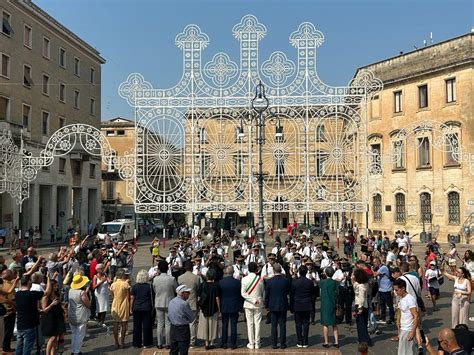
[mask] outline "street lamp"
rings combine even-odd
[[[264,226],[263,203],[263,157],[262,159],[263,151],[263,145],[265,141],[265,121],[263,116],[264,112],[268,109],[269,101],[265,94],[265,87],[260,81],[255,88],[255,95],[251,102],[252,109],[257,113],[256,122],[257,131],[258,159],[259,206],[257,233],[258,240],[264,256],[265,254],[265,233]],[[243,128],[240,126],[239,135],[243,135]],[[282,133],[281,128],[278,128],[276,133],[278,134]]]

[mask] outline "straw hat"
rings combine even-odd
[[[80,289],[86,285],[89,281],[89,280],[86,276],[80,275],[75,275],[71,284],[71,289]]]

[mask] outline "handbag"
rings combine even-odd
[[[414,291],[416,296],[416,301],[419,308],[422,312],[425,312],[426,310],[426,308],[423,300],[419,294],[418,296],[418,294],[414,288],[414,287],[408,277],[405,277],[406,281],[407,280]]]
[[[438,279],[437,277],[439,285],[443,285],[444,283],[444,278],[443,274],[440,273],[438,269]]]
[[[336,306],[336,318],[342,318],[344,314],[343,313],[343,309],[339,304],[337,305]]]

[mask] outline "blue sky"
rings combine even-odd
[[[210,38],[210,44],[203,54],[205,62],[218,52],[225,51],[238,63],[238,42],[232,35],[232,28],[245,14],[254,14],[267,28],[267,35],[260,44],[260,63],[266,60],[272,52],[278,50],[286,52],[289,58],[295,60],[295,51],[288,41],[288,36],[304,21],[312,22],[325,36],[325,42],[318,50],[318,71],[322,80],[331,85],[345,85],[358,67],[397,55],[401,51],[412,51],[414,46],[422,47],[424,39],[428,40],[431,31],[435,43],[469,32],[473,26],[474,16],[473,2],[469,0],[32,0],[63,24],[100,51],[107,61],[102,70],[102,120],[118,116],[133,118],[133,110],[117,94],[118,85],[132,72],[140,72],[157,88],[167,88],[174,85],[181,76],[181,52],[174,44],[175,37],[189,23],[197,24]]]

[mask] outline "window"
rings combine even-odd
[[[379,118],[380,116],[380,110],[379,95],[375,95],[372,100],[371,103],[371,118]]]
[[[199,129],[198,127],[198,140],[200,144],[205,144],[206,142],[206,132],[205,128],[200,127]]]
[[[25,24],[24,27],[24,46],[31,49],[32,47],[32,28],[28,25]]]
[[[10,117],[10,99],[6,97],[2,96],[0,96],[0,121],[8,121]]]
[[[43,74],[42,85],[42,93],[49,96],[49,76],[45,74]]]
[[[381,146],[378,142],[377,144],[372,144],[370,145],[371,149],[371,160],[370,173],[373,174],[381,174],[382,172],[381,159]]]
[[[65,118],[63,117],[59,117],[59,125],[58,123],[59,128],[61,128],[65,126],[66,122]]]
[[[59,48],[59,65],[64,68],[66,67],[66,52],[63,48]]]
[[[451,224],[456,224],[456,225],[460,224],[460,210],[459,197],[459,193],[454,191],[448,193],[448,223]]]
[[[23,103],[22,112],[22,125],[28,132],[30,131],[31,113],[31,106],[24,104]]]
[[[115,192],[115,182],[113,181],[107,181],[106,184],[107,185],[106,198],[108,200],[114,200]]]
[[[66,160],[65,158],[59,158],[59,173],[65,174]]]
[[[2,33],[6,35],[11,36],[14,32],[11,26],[11,15],[4,10],[2,10]]]
[[[27,65],[24,65],[24,72],[23,81],[23,85],[29,88],[33,85],[33,82],[31,78],[31,67]]]
[[[90,115],[95,115],[95,100],[91,98],[90,100],[89,111]]]
[[[7,55],[3,53],[1,55],[1,75],[6,78],[9,78],[10,76],[10,57]]]
[[[319,142],[324,142],[325,140],[325,129],[324,125],[318,125],[316,128],[316,141]]]
[[[424,223],[431,223],[432,214],[431,213],[431,195],[425,192],[420,194],[420,200],[421,222]]]
[[[392,155],[393,169],[404,169],[405,167],[405,144],[403,140],[399,140],[401,141],[394,141],[392,144]]]
[[[45,111],[42,111],[42,135],[44,136],[48,136],[49,134],[49,113]]]
[[[119,136],[125,136],[125,130],[117,130],[116,135]]]
[[[200,168],[200,174],[201,178],[207,177],[209,172],[208,173],[208,168],[210,159],[209,155],[203,154],[201,155]]]
[[[74,108],[79,109],[80,99],[80,94],[79,90],[75,90],[74,93]]]
[[[316,175],[319,177],[323,176],[325,173],[325,163],[327,156],[321,156],[319,153],[316,160]]]
[[[402,193],[397,193],[395,196],[395,222],[398,223],[405,223],[406,221],[406,214],[405,199],[405,195]]]
[[[461,152],[458,135],[458,133],[450,133],[445,135],[445,142],[446,160],[445,165],[458,165],[460,164],[461,156],[460,157]]]
[[[73,160],[72,163],[73,171],[74,175],[81,175],[81,161],[79,160]]]
[[[92,163],[90,163],[89,166],[89,178],[94,179],[95,179],[95,177],[96,165]]]
[[[427,85],[423,85],[418,87],[419,99],[419,108],[424,108],[428,107],[428,89]]]
[[[381,195],[379,194],[375,194],[373,197],[373,220],[379,222],[382,220],[382,204]]]
[[[426,167],[430,166],[430,145],[429,138],[427,137],[420,137],[422,138],[418,138],[418,167]]]
[[[107,136],[115,136],[115,131],[113,130],[107,130],[106,133]]]
[[[278,179],[279,178],[283,178],[285,173],[284,161],[283,157],[275,160],[275,173]]]
[[[403,108],[402,101],[402,91],[396,91],[398,92],[394,92],[394,113],[398,113],[402,112]]]
[[[91,67],[90,70],[90,82],[91,84],[95,84],[95,69]]]
[[[235,175],[237,176],[241,176],[243,172],[243,167],[242,152],[240,151],[238,151],[237,155],[234,156],[235,171]]]
[[[80,76],[80,61],[76,56],[74,59],[74,73],[76,76]]]
[[[107,163],[108,167],[107,168],[107,172],[115,172],[115,161],[113,160],[116,160],[116,152],[111,152],[111,154],[109,158],[108,159]]]
[[[47,37],[43,37],[43,57],[50,59],[50,41]]]
[[[65,102],[66,92],[66,85],[64,83],[60,83],[59,86],[59,101],[64,102]]]
[[[447,103],[456,102],[456,79],[454,78],[450,78],[452,79],[448,79],[445,81],[446,89],[446,101]]]

